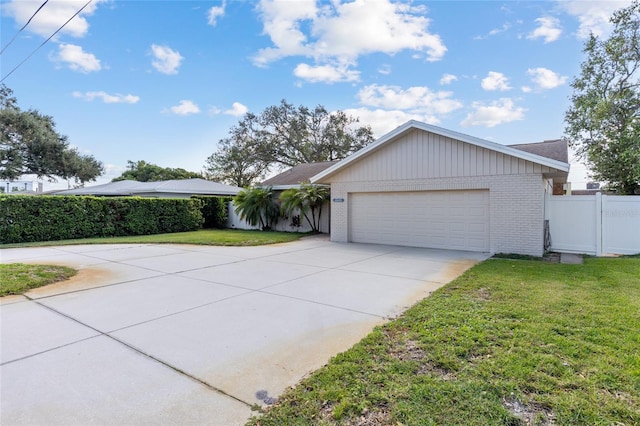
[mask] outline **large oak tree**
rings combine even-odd
[[[34,109],[24,111],[19,108],[11,90],[3,84],[0,88],[0,179],[18,180],[22,175],[33,174],[40,178],[45,177],[53,181],[57,178],[72,179],[81,184],[94,180],[103,173],[103,165],[92,156],[80,154],[76,148],[70,147],[66,136],[59,134],[56,130],[52,117],[44,115]]]
[[[209,157],[205,167],[214,178],[240,186],[247,186],[263,178],[268,169],[290,167],[303,163],[330,161],[342,159],[372,142],[374,138],[370,126],[358,126],[358,119],[350,116],[341,111],[330,113],[321,105],[311,108],[294,105],[282,100],[280,104],[268,107],[258,115],[249,113],[235,126],[229,131],[229,137],[220,141],[216,152]]]
[[[605,39],[592,35],[585,45],[584,51],[587,57],[581,66],[581,74],[571,83],[574,90],[571,98],[572,104],[566,113],[565,120],[567,125],[565,131],[570,143],[590,168],[593,176],[597,180],[607,182],[610,188],[622,194],[640,193],[640,3],[636,0],[630,6],[615,12],[610,21],[613,25],[613,30],[610,36]]]

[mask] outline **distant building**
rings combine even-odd
[[[193,179],[167,180],[163,181],[143,182],[128,180],[112,182],[104,184],[67,190],[56,191],[51,195],[59,195],[68,196],[72,195],[83,196],[133,196],[159,198],[188,198],[194,195],[225,196],[235,196],[241,189],[241,188],[198,178]]]
[[[43,191],[43,183],[35,181],[24,181],[20,180],[8,181],[0,181],[0,194],[41,194]]]

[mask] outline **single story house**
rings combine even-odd
[[[566,182],[569,170],[566,142],[562,140],[523,145],[507,146],[416,121],[409,121],[366,147],[312,177],[311,183],[331,185],[331,241],[355,242],[463,250],[496,253],[517,253],[536,256],[543,255],[545,240],[545,194],[552,194],[553,186]]]
[[[53,195],[74,195],[97,196],[134,196],[160,198],[188,198],[194,195],[223,196],[235,196],[241,189],[241,188],[198,178],[192,179],[169,180],[150,182],[141,182],[129,180],[112,182],[105,184],[55,192]]]

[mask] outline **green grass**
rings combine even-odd
[[[190,232],[135,236],[103,238],[93,238],[73,240],[67,240],[0,245],[0,248],[8,248],[42,246],[52,246],[86,244],[137,244],[141,243],[158,244],[166,243],[229,246],[252,246],[288,242],[296,240],[308,234],[269,231],[204,229]]]
[[[0,296],[16,294],[21,294],[27,290],[39,287],[56,282],[65,280],[75,275],[77,271],[71,268],[61,266],[43,265],[29,265],[17,263],[11,264],[0,264]]]
[[[407,311],[403,316],[375,330],[351,349],[334,357],[328,364],[285,393],[266,413],[251,420],[250,425],[382,424],[387,425],[511,425],[538,424],[579,425],[640,425],[640,258],[622,258],[587,258],[584,265],[568,265],[529,260],[493,259],[480,264]]]

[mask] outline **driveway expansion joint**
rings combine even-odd
[[[485,259],[461,252],[358,244],[308,243],[301,241],[270,248],[177,247],[173,245],[141,244],[106,247],[65,247],[43,250],[11,252],[12,259],[34,258],[38,263],[54,260],[80,266],[81,271],[103,268],[105,273],[86,273],[74,282],[27,295],[13,309],[4,311],[1,319],[20,326],[1,336],[3,347],[15,347],[10,366],[3,366],[2,418],[8,423],[52,423],[69,424],[91,419],[101,423],[113,423],[114,415],[138,419],[136,423],[184,423],[229,425],[245,423],[257,406],[274,402],[283,391],[361,339],[377,325],[398,317],[406,308],[464,270],[456,261],[475,263]],[[108,398],[95,398],[103,391]]]
[[[75,341],[55,348],[51,348],[40,353],[27,356],[20,358],[24,359],[28,358],[58,349],[62,347],[70,346],[79,342],[92,339],[103,336],[120,344],[135,352],[168,368],[179,374],[188,378],[204,386],[208,389],[224,396],[235,400],[243,404],[252,409],[254,405],[243,400],[207,382],[168,363],[145,352],[126,342],[115,337],[108,332],[104,332],[73,317],[41,303],[37,300],[29,299],[34,303],[59,315],[77,323],[82,326],[86,327],[98,333],[97,335]],[[8,364],[19,360],[13,360],[4,364]]]

